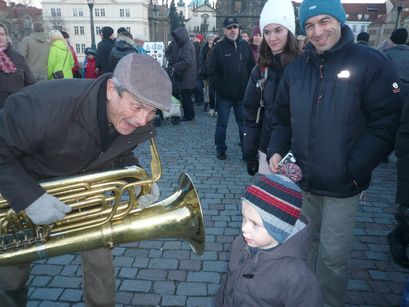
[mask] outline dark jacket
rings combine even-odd
[[[96,61],[96,65],[99,70],[101,74],[109,72],[113,72],[112,67],[109,66],[109,60],[111,51],[114,46],[114,41],[108,38],[103,38],[98,44],[97,48]]]
[[[97,109],[98,92],[102,86],[104,91],[109,74],[94,80],[77,79],[40,82],[35,85],[28,87],[9,97],[4,108],[0,113],[0,192],[10,203],[12,208],[18,211],[24,209],[45,192],[32,178],[41,179],[78,174],[87,171],[111,167],[116,165],[135,164],[136,160],[131,152],[138,144],[153,136],[154,132],[152,125],[138,128],[131,134],[127,136],[119,135],[103,153],[101,149],[101,135],[98,122]]]
[[[405,103],[402,113],[400,124],[397,134],[395,150],[397,158],[397,182],[396,203],[398,203],[409,207],[409,145],[409,104]]]
[[[196,87],[197,73],[196,57],[195,53],[195,49],[192,42],[190,41],[188,33],[185,27],[179,27],[174,31],[172,32],[172,36],[174,39],[177,46],[176,53],[176,58],[173,64],[173,69],[175,74],[176,74],[181,78],[179,86],[180,89],[193,89]]]
[[[5,73],[0,68],[0,109],[2,109],[7,98],[7,97],[23,88],[24,87],[33,84],[35,81],[30,71],[30,70],[26,64],[23,56],[17,52],[13,50],[10,45],[5,51],[5,53],[14,64],[16,68],[16,72],[12,73]]]
[[[267,78],[265,82],[259,67],[258,64],[253,68],[247,87],[243,101],[244,107],[244,118],[243,153],[248,160],[257,160],[258,149],[259,150],[266,154],[271,134],[273,127],[276,123],[276,116],[273,110],[273,105],[277,92],[278,84],[281,79],[284,70],[281,64],[280,56],[275,56],[274,59],[275,64],[268,68]],[[257,123],[257,116],[260,105],[261,91],[261,86],[257,86],[264,82],[263,87],[263,96],[262,98],[264,107],[260,109],[259,121]],[[264,70],[267,68],[262,68],[264,76]]]
[[[404,93],[406,101],[409,102],[409,46],[403,45],[397,45],[393,47],[384,51],[384,53],[390,60],[394,66],[398,73],[401,82],[399,84],[403,93]]]
[[[322,306],[322,297],[319,284],[315,276],[307,267],[306,260],[309,250],[309,227],[307,226],[282,244],[269,251],[258,250],[255,255],[251,254],[248,246],[241,236],[236,238],[232,245],[231,254],[227,274],[223,279],[215,298],[215,307],[266,307],[283,307],[318,307]]]
[[[210,83],[215,87],[217,94],[226,99],[234,101],[239,101],[243,99],[249,77],[255,64],[250,46],[239,36],[234,42],[226,38],[226,37],[217,43],[212,49],[208,64],[208,74]]]
[[[120,35],[116,38],[114,45],[114,46],[111,50],[108,64],[111,70],[113,71],[121,58],[131,53],[137,53],[136,49],[136,45],[134,41],[126,36]]]
[[[269,158],[275,153],[280,153],[283,157],[291,148],[303,173],[303,178],[300,183],[302,189],[318,195],[337,197],[349,197],[357,194],[368,187],[373,169],[392,151],[402,103],[402,98],[398,88],[398,76],[386,58],[377,50],[353,43],[353,35],[348,26],[343,26],[340,41],[331,49],[320,55],[316,53],[311,43],[307,44],[304,54],[289,64],[285,70],[276,100],[278,126],[273,130],[267,156]]]

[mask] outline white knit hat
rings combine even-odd
[[[283,26],[289,30],[293,34],[295,34],[295,22],[294,9],[291,0],[268,0],[264,6],[261,13],[260,18],[260,29],[263,34],[264,27],[272,23],[279,24]]]

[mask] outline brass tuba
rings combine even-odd
[[[153,183],[161,177],[161,167],[159,157],[154,139],[151,139],[151,178],[144,169],[136,166],[120,169],[86,174],[48,181],[40,184],[48,193],[57,197],[72,208],[71,212],[62,220],[50,225],[34,225],[24,212],[16,213],[0,195],[0,266],[19,264],[69,253],[85,251],[101,247],[111,248],[118,244],[150,239],[165,238],[176,238],[188,241],[194,252],[202,255],[204,247],[204,221],[200,203],[196,190],[188,175],[183,172],[179,178],[179,186],[172,195],[161,201],[144,208],[139,208],[138,203],[139,197],[150,192]],[[134,188],[138,184],[141,188],[140,195],[135,195]]]

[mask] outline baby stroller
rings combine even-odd
[[[182,115],[181,112],[181,104],[180,100],[179,100],[173,96],[172,95],[171,105],[171,109],[169,112],[165,111],[162,111],[164,119],[170,119],[170,120],[173,125],[177,125],[180,124]]]

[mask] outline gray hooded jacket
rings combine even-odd
[[[47,70],[48,56],[50,45],[48,41],[47,36],[44,32],[35,32],[23,38],[18,47],[19,54],[22,54],[25,59],[27,65],[30,69],[33,75],[35,81],[43,80],[47,80]]]
[[[319,284],[315,276],[307,267],[306,260],[309,249],[309,227],[299,220],[292,235],[284,243],[269,251],[258,250],[253,256],[248,246],[241,236],[236,238],[232,245],[231,255],[227,274],[223,280],[215,298],[215,306],[232,307],[246,306],[257,307],[273,306],[300,307],[322,307],[322,298]]]

